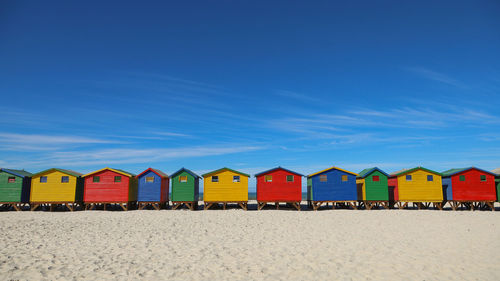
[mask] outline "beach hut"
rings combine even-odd
[[[389,206],[389,202],[388,179],[389,175],[380,169],[376,167],[362,170],[359,174],[356,180],[357,186],[358,201],[360,201],[364,203],[367,209],[371,209],[372,207],[376,207],[381,206],[388,210]]]
[[[487,206],[494,210],[493,205],[497,198],[495,180],[495,174],[484,170],[473,167],[466,168],[452,169],[442,172],[443,199],[445,205],[448,201],[454,211],[461,206],[462,206],[472,209]]]
[[[357,189],[356,178],[358,174],[336,167],[333,167],[311,174],[307,176],[308,200],[310,207],[311,205],[315,211],[323,204],[333,203],[332,206],[338,205],[339,206],[350,206],[356,210],[357,194]]]
[[[97,206],[102,205],[105,211],[106,209],[106,205],[118,205],[124,210],[128,210],[137,200],[137,180],[133,174],[125,171],[106,167],[102,169],[83,175],[85,184],[84,187],[84,203],[87,209],[92,209]]]
[[[257,182],[257,192],[258,210],[260,210],[268,203],[275,203],[277,210],[279,207],[279,203],[282,202],[290,204],[300,211],[300,205],[302,198],[302,179],[303,175],[281,167],[277,167],[269,170],[264,171],[255,175]]]
[[[227,203],[235,203],[245,210],[247,210],[248,196],[248,181],[249,175],[238,171],[227,168],[223,168],[201,175],[204,179],[204,209],[206,210],[215,204],[222,203],[225,210]]]
[[[21,210],[20,208],[29,203],[29,198],[31,183],[31,178],[32,174],[26,171],[22,170],[8,169],[4,168],[0,168],[0,205],[4,206],[11,207],[18,211]]]
[[[169,198],[169,179],[168,175],[157,169],[149,168],[136,176],[138,183],[138,192],[137,196],[138,208],[140,210],[147,206],[151,206],[158,210],[159,210],[166,205],[168,205]]]
[[[443,196],[442,187],[442,178],[440,173],[421,167],[418,167],[410,169],[406,169],[392,173],[389,178],[388,182],[389,188],[389,200],[400,209],[408,207],[409,202],[415,205],[419,208],[428,207],[432,204],[437,208],[442,209]]]
[[[69,170],[57,168],[51,168],[32,175],[30,197],[31,210],[36,210],[40,205],[50,206],[50,210],[60,205],[65,206],[72,212],[78,205],[82,203],[83,195],[83,180],[80,173]]]
[[[199,181],[202,178],[190,170],[185,168],[180,169],[171,175],[172,187],[172,193],[171,197],[172,205],[172,209],[174,210],[181,206],[185,206],[191,210],[195,210],[198,206],[199,196]]]

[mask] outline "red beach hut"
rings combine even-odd
[[[303,175],[280,167],[277,167],[254,175],[257,179],[257,193],[258,209],[261,209],[268,203],[274,202],[279,209],[279,203],[283,202],[291,204],[300,211],[300,203],[302,199],[302,179]]]
[[[121,206],[124,210],[128,210],[131,204],[135,204],[137,200],[137,180],[133,174],[131,173],[116,169],[108,168],[107,167],[84,175],[84,202],[87,209],[92,208],[98,205],[102,204],[106,210],[106,204],[112,204]]]
[[[482,205],[486,205],[493,209],[493,205],[496,200],[495,174],[475,167],[468,167],[470,168],[451,169],[442,173],[443,177],[442,183],[443,187],[443,196],[445,201],[449,202],[453,210],[455,210],[461,205],[466,206],[471,208],[478,207]]]

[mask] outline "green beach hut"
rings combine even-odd
[[[190,170],[185,168],[181,168],[181,169],[174,173],[170,176],[171,180],[171,193],[172,209],[174,210],[183,205],[192,210],[198,207],[199,193],[199,180],[202,178]]]
[[[28,172],[23,170],[19,170],[0,168],[0,205],[11,207],[19,211],[22,206],[29,203],[30,192],[31,182],[31,178],[32,174]]]
[[[389,175],[377,167],[372,168],[364,169],[358,175],[356,180],[358,192],[358,201],[364,202],[367,209],[370,209],[374,206],[381,206],[387,209],[389,208],[389,200],[388,179]]]

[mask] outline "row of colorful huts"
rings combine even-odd
[[[29,205],[33,211],[41,206],[51,208],[65,206],[72,211],[79,205],[86,209],[105,208],[110,205],[119,205],[125,210],[136,206],[140,209],[149,206],[158,210],[172,202],[172,210],[184,205],[192,210],[197,208],[199,195],[199,182],[203,177],[204,185],[203,200],[205,210],[215,205],[237,204],[246,210],[248,201],[248,180],[250,175],[228,168],[219,169],[200,176],[188,169],[182,168],[170,176],[157,169],[149,168],[137,175],[119,169],[105,168],[86,174],[64,169],[54,168],[32,174],[26,171],[0,168],[0,205],[20,210],[24,206]],[[491,172],[474,167],[448,170],[441,173],[421,167],[403,170],[389,174],[378,168],[371,168],[355,173],[336,167],[332,167],[307,176],[307,204],[315,210],[325,205],[370,209],[374,207],[390,208],[394,207],[405,208],[412,204],[418,208],[433,207],[440,209],[448,203],[453,210],[460,208],[488,208],[494,211],[494,202],[500,199],[500,169]],[[302,198],[302,174],[280,167],[256,174],[258,210],[271,202],[278,208],[280,203],[285,203],[300,210]]]

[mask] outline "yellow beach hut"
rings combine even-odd
[[[247,210],[248,196],[248,183],[249,175],[238,171],[227,168],[222,168],[202,175],[204,179],[204,188],[203,195],[205,211],[215,204],[222,203],[224,210],[227,203],[235,203],[245,210]]]
[[[30,197],[31,210],[36,210],[39,206],[44,205],[50,206],[50,210],[59,205],[66,206],[70,211],[74,210],[77,204],[81,204],[83,200],[83,179],[81,174],[74,171],[56,168],[52,168],[38,173],[32,176]]]
[[[388,182],[389,190],[389,200],[396,204],[400,208],[404,208],[408,206],[408,203],[412,203],[419,208],[424,207],[429,207],[431,203],[437,208],[442,209],[443,196],[442,177],[440,173],[421,167],[417,167],[412,169],[407,169],[392,173],[389,178]]]

